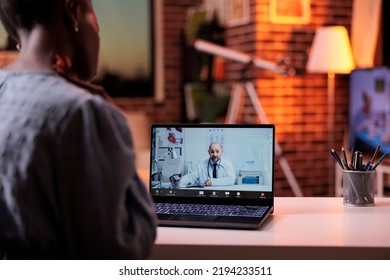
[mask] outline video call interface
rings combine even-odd
[[[272,197],[273,188],[274,150],[274,128],[270,126],[249,126],[195,127],[179,127],[153,126],[152,131],[150,178],[151,195],[163,197],[171,196],[182,197],[233,198],[243,198],[264,199]]]

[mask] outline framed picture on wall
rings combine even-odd
[[[285,24],[306,24],[310,22],[310,0],[270,0],[269,6],[269,10],[270,22],[274,23]]]
[[[139,97],[154,98],[158,103],[164,100],[163,80],[163,43],[162,33],[163,29],[162,24],[163,1],[157,0],[133,0],[129,1],[117,0],[105,1],[107,0],[93,0],[93,6],[99,20],[101,42],[98,72],[93,82],[104,87],[110,96],[115,98],[118,103],[118,98]]]
[[[227,25],[232,26],[244,25],[250,23],[250,1],[248,0],[227,0],[228,5],[227,8]]]

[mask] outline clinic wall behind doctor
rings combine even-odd
[[[334,182],[329,180],[329,176],[334,170],[327,165],[329,154],[327,147],[327,78],[325,74],[307,74],[304,69],[307,59],[307,54],[317,27],[325,25],[343,25],[350,31],[352,7],[353,0],[311,0],[310,6],[311,16],[309,23],[305,24],[286,23],[280,24],[271,23],[269,16],[269,0],[250,0],[250,23],[226,28],[226,46],[247,53],[254,54],[263,59],[275,62],[281,57],[289,57],[297,71],[297,75],[288,77],[262,70],[257,70],[250,73],[267,116],[269,122],[276,124],[276,135],[283,152],[301,188],[306,196],[334,195]],[[186,12],[189,7],[199,5],[201,0],[164,0],[164,51],[164,64],[165,98],[163,103],[156,103],[153,98],[134,98],[120,105],[124,110],[145,112],[152,122],[180,122],[184,120],[185,112],[181,86],[182,62],[181,34],[186,18]],[[336,75],[336,109],[335,124],[333,131],[335,138],[335,148],[340,148],[343,143],[343,137],[347,128],[349,75]],[[293,195],[281,167],[276,163],[275,183],[276,195],[281,196]],[[259,122],[250,101],[246,99],[240,121],[246,123]],[[242,65],[229,61],[226,66],[228,84],[232,85],[239,77],[239,72]]]

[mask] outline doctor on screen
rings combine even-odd
[[[234,168],[230,160],[226,158],[222,158],[223,152],[223,148],[221,144],[217,142],[215,142],[210,145],[208,150],[209,158],[197,164],[195,168],[181,178],[180,183],[180,187],[185,187],[189,185],[201,185],[210,186],[233,185],[235,181],[235,173]]]

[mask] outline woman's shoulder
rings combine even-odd
[[[66,100],[72,100],[82,98],[82,96],[87,94],[87,91],[71,83],[54,72],[34,71],[14,71],[0,70],[0,85],[5,85],[4,94],[8,94],[13,96],[16,98],[25,98],[32,103],[37,103],[42,102],[41,99],[45,100],[44,103],[54,102],[59,103],[63,102]]]
[[[87,89],[76,84],[55,73],[34,71],[16,72],[0,70],[0,85],[6,85],[2,90],[1,95],[12,104],[23,104],[19,106],[32,115],[40,115],[42,119],[46,119],[50,123],[55,126],[60,122],[61,123],[71,118],[75,114],[85,115],[86,116],[92,113],[96,116],[108,115],[113,116],[117,119],[121,119],[121,113],[117,108],[101,96],[92,93]]]

